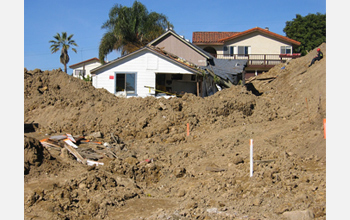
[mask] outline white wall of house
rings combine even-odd
[[[194,74],[182,67],[173,63],[166,59],[148,50],[143,50],[141,51],[107,66],[95,72],[92,78],[92,83],[94,87],[99,88],[103,88],[114,94],[119,95],[116,92],[116,74],[121,73],[131,74],[135,74],[136,80],[135,86],[136,90],[134,94],[127,94],[127,96],[134,96],[145,97],[150,95],[154,95],[154,89],[149,94],[149,89],[144,87],[145,86],[156,87],[156,73],[188,74]]]
[[[90,71],[95,68],[101,66],[101,63],[97,62],[93,62],[95,63],[89,63],[85,64],[85,73],[86,73],[85,77],[90,76],[91,78],[91,73]],[[81,66],[74,68],[73,71],[72,75],[75,77],[79,77],[79,76],[76,70],[81,70],[81,72],[84,68],[82,64]],[[82,78],[81,76],[80,78]]]

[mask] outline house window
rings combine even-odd
[[[134,94],[136,90],[136,74],[134,73],[116,73],[116,92],[122,92],[126,91],[126,93],[130,94]]]
[[[238,54],[241,55],[248,55],[250,51],[250,46],[238,46]]]
[[[81,76],[84,77],[85,76],[85,72],[86,71],[77,69],[75,70],[74,71],[74,75],[77,77]]]
[[[232,46],[230,46],[230,50],[229,53],[230,51],[230,56],[233,56],[234,52],[234,47]]]
[[[292,54],[292,47],[290,46],[281,46],[281,54]]]

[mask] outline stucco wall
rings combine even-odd
[[[227,42],[225,42],[225,46],[227,46],[227,51],[225,51],[225,54],[229,54],[229,47],[232,46],[250,46],[251,48],[251,54],[280,54],[281,46],[292,46],[292,44],[289,44],[279,40],[275,38],[271,38],[270,36],[254,32],[256,33],[251,33],[249,34]],[[217,46],[210,46],[216,49],[218,55],[223,55],[224,53],[223,49],[224,45],[221,45]],[[199,47],[204,48],[208,46],[206,45],[204,46],[202,45]]]
[[[251,54],[280,54],[281,45],[282,46],[291,46],[291,44],[288,44],[284,42],[278,40],[267,35],[263,35],[260,33],[251,33],[249,34],[241,37],[227,42],[226,43],[225,45],[230,46],[251,46]]]
[[[177,38],[170,34],[160,41],[157,42],[153,45],[160,48],[164,48],[165,51],[169,52],[187,60],[199,66],[205,66],[207,65],[206,60],[207,59],[197,52],[192,48],[191,48],[183,42],[182,42]]]
[[[102,65],[98,62],[93,62],[95,63],[91,63],[85,64],[85,68],[86,76],[89,76],[87,75],[91,76],[91,72],[90,71],[95,68],[100,66]],[[83,66],[75,68],[74,67],[72,75],[75,76],[74,72],[76,71],[74,70],[83,70]]]

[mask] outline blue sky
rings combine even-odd
[[[70,60],[67,66],[98,56],[98,48],[101,38],[106,31],[100,27],[108,18],[109,11],[116,3],[130,7],[135,0],[106,0],[102,1],[90,0],[63,0],[59,1],[37,0],[24,0],[24,67],[30,70],[37,68],[44,70],[63,68],[59,60],[60,53],[51,54],[48,41],[52,40],[54,35],[64,31],[70,34],[74,34],[74,38],[78,45],[77,52],[69,51]],[[257,26],[262,28],[269,27],[270,31],[286,36],[283,30],[286,21],[291,21],[298,14],[304,16],[310,13],[326,13],[326,0],[295,0],[291,1],[273,0],[247,0],[243,1],[229,0],[179,0],[175,1],[157,0],[141,0],[140,2],[146,6],[147,10],[165,14],[174,26],[174,30],[179,34],[192,41],[192,32],[197,31],[244,31]],[[118,52],[112,52],[107,57],[109,61],[120,56]],[[68,74],[72,74],[72,70],[68,68]]]

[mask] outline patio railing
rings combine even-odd
[[[232,55],[228,54],[218,54],[217,57],[219,59],[229,59],[227,60],[234,59],[243,59],[248,60],[247,64],[248,66],[252,65],[261,66],[271,66],[278,65],[276,64],[287,62],[285,61],[299,57],[301,57],[300,56],[299,52],[298,54],[251,54],[247,55],[233,54]]]

